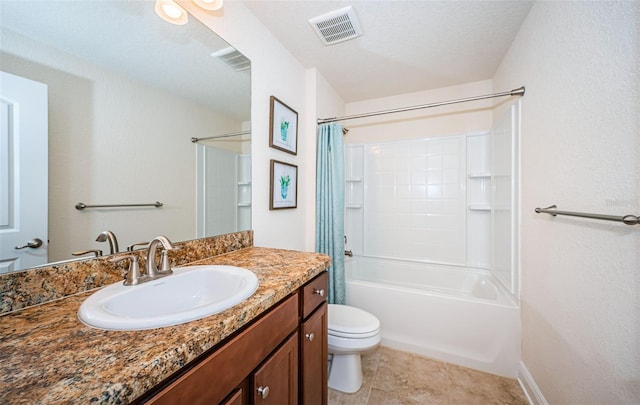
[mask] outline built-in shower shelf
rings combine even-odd
[[[346,204],[346,208],[349,209],[361,209],[362,207],[362,205],[360,204]]]
[[[250,207],[251,205],[251,203],[247,202],[243,203],[237,203],[238,207]]]
[[[241,186],[247,186],[251,185],[251,182],[249,181],[245,181],[247,182],[238,182],[238,185]]]
[[[492,209],[495,211],[506,211],[510,210],[510,207],[506,205],[492,205],[494,206],[487,204],[468,204],[468,209],[472,211],[491,211]]]
[[[492,177],[492,174],[487,172],[471,172],[473,173],[468,173],[468,178],[473,179],[488,178]]]
[[[346,182],[362,182],[362,178],[348,178],[350,179],[346,179]]]

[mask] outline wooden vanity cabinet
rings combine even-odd
[[[146,403],[157,405],[163,404],[170,405],[183,403],[192,405],[201,404],[218,404],[233,394],[237,389],[242,387],[245,380],[272,352],[298,328],[299,323],[298,316],[299,300],[297,292],[279,304],[262,317],[173,381],[161,389],[159,393],[147,400]],[[250,395],[246,396],[241,393],[241,397],[252,399]]]
[[[221,346],[208,354],[186,371],[140,399],[135,402],[158,405],[190,404],[257,405],[327,405],[327,273],[323,272],[293,294],[272,308],[264,315]]]

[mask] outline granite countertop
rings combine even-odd
[[[93,292],[86,292],[0,316],[0,404],[86,403],[123,404],[131,402],[274,305],[327,268],[330,260],[326,255],[265,248],[252,247],[190,263],[195,264],[227,264],[250,269],[258,276],[259,286],[255,293],[244,302],[224,312],[176,326],[140,331],[105,331],[87,327],[76,318],[79,305]]]

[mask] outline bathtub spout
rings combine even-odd
[[[345,250],[345,256],[353,257],[353,252],[350,250]]]

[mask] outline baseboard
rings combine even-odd
[[[523,361],[520,361],[519,366],[519,374],[517,379],[527,397],[527,399],[531,405],[549,405]]]

